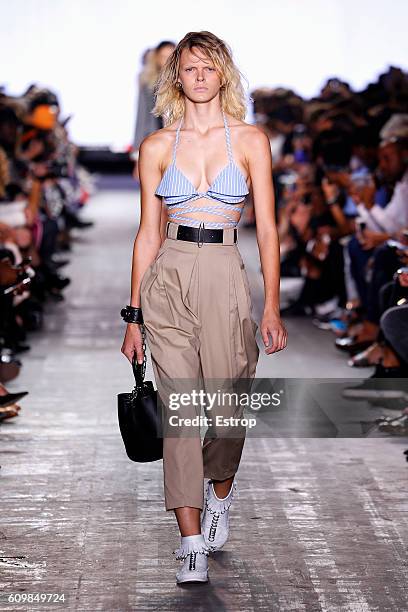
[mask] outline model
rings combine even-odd
[[[146,51],[143,57],[143,69],[140,74],[138,80],[138,91],[136,119],[131,157],[135,162],[133,177],[139,181],[138,166],[139,148],[141,143],[144,138],[154,131],[160,129],[163,125],[161,117],[154,116],[151,112],[155,103],[153,89],[158,76],[161,70],[169,56],[176,46],[172,41],[162,40],[154,49],[150,49]]]
[[[176,575],[177,583],[208,581],[208,554],[224,545],[228,537],[230,508],[236,486],[235,479],[245,438],[245,427],[232,425],[241,414],[239,406],[227,406],[219,400],[206,413],[211,422],[202,445],[199,427],[191,425],[203,406],[191,400],[178,409],[169,401],[188,388],[192,397],[195,389],[215,390],[219,381],[232,389],[238,380],[251,381],[255,375],[259,352],[255,336],[258,326],[252,317],[252,306],[247,274],[237,245],[238,225],[247,193],[252,185],[257,224],[257,236],[265,288],[265,301],[260,333],[268,355],[284,349],[287,343],[287,332],[280,318],[279,303],[280,262],[278,236],[276,227],[271,153],[268,138],[260,129],[243,121],[246,115],[245,96],[240,73],[233,61],[230,48],[213,33],[203,31],[188,33],[178,44],[161,71],[157,84],[154,113],[163,117],[164,127],[145,138],[140,146],[141,220],[133,251],[131,294],[122,352],[131,361],[135,352],[139,363],[143,362],[142,322],[145,328],[159,395],[167,411],[167,433],[163,438],[164,493],[166,510],[174,510],[181,534],[181,545],[174,553],[182,562]],[[164,240],[161,234],[161,203],[168,209]],[[204,500],[204,477],[209,479]]]

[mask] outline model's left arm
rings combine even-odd
[[[265,133],[258,128],[254,127],[249,136],[250,142],[247,148],[247,158],[253,192],[255,214],[256,218],[256,231],[264,283],[265,300],[263,316],[260,329],[261,335],[266,347],[266,354],[274,353],[285,348],[287,341],[287,332],[280,318],[280,251],[278,231],[276,226],[274,190],[272,172],[272,158],[269,140]],[[269,334],[273,340],[270,346]]]

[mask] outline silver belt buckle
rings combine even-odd
[[[198,236],[198,247],[200,247],[202,246],[204,241],[202,239],[200,245],[201,231],[203,229],[205,229],[204,224],[204,222],[201,222],[199,227]]]

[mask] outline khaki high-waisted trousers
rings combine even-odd
[[[225,389],[234,379],[254,379],[259,353],[255,336],[258,326],[252,317],[252,306],[247,274],[237,244],[233,242],[233,229],[224,230],[224,243],[198,243],[175,239],[178,224],[167,221],[167,235],[153,263],[147,268],[140,285],[141,302],[147,341],[151,354],[157,389],[166,411],[176,414],[168,409],[169,392],[181,390],[176,381],[186,381],[196,389],[210,387],[213,382],[226,381]],[[203,509],[203,478],[222,480],[233,476],[238,468],[245,439],[245,429],[238,434],[224,432],[206,435],[202,446],[199,428],[189,428],[186,434],[164,435],[163,444],[164,491],[166,510],[187,506]],[[239,414],[239,410],[228,411],[224,405],[217,409],[228,416]],[[199,414],[196,408],[187,413],[189,417]]]

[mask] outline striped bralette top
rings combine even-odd
[[[210,228],[220,228],[235,227],[240,219],[230,213],[234,210],[241,213],[243,206],[237,205],[244,201],[246,196],[249,192],[245,178],[233,159],[229,128],[224,111],[222,111],[224,121],[228,159],[228,163],[219,173],[207,191],[199,192],[185,175],[176,167],[176,153],[180,135],[180,129],[183,121],[182,117],[176,132],[172,161],[164,173],[161,181],[154,195],[162,196],[164,202],[168,208],[168,216],[170,220],[197,227],[203,224],[202,220],[189,216],[188,213],[202,212],[220,216],[228,220],[225,221],[205,221],[204,226]],[[197,206],[189,203],[200,198],[205,198],[212,201],[215,205]]]

